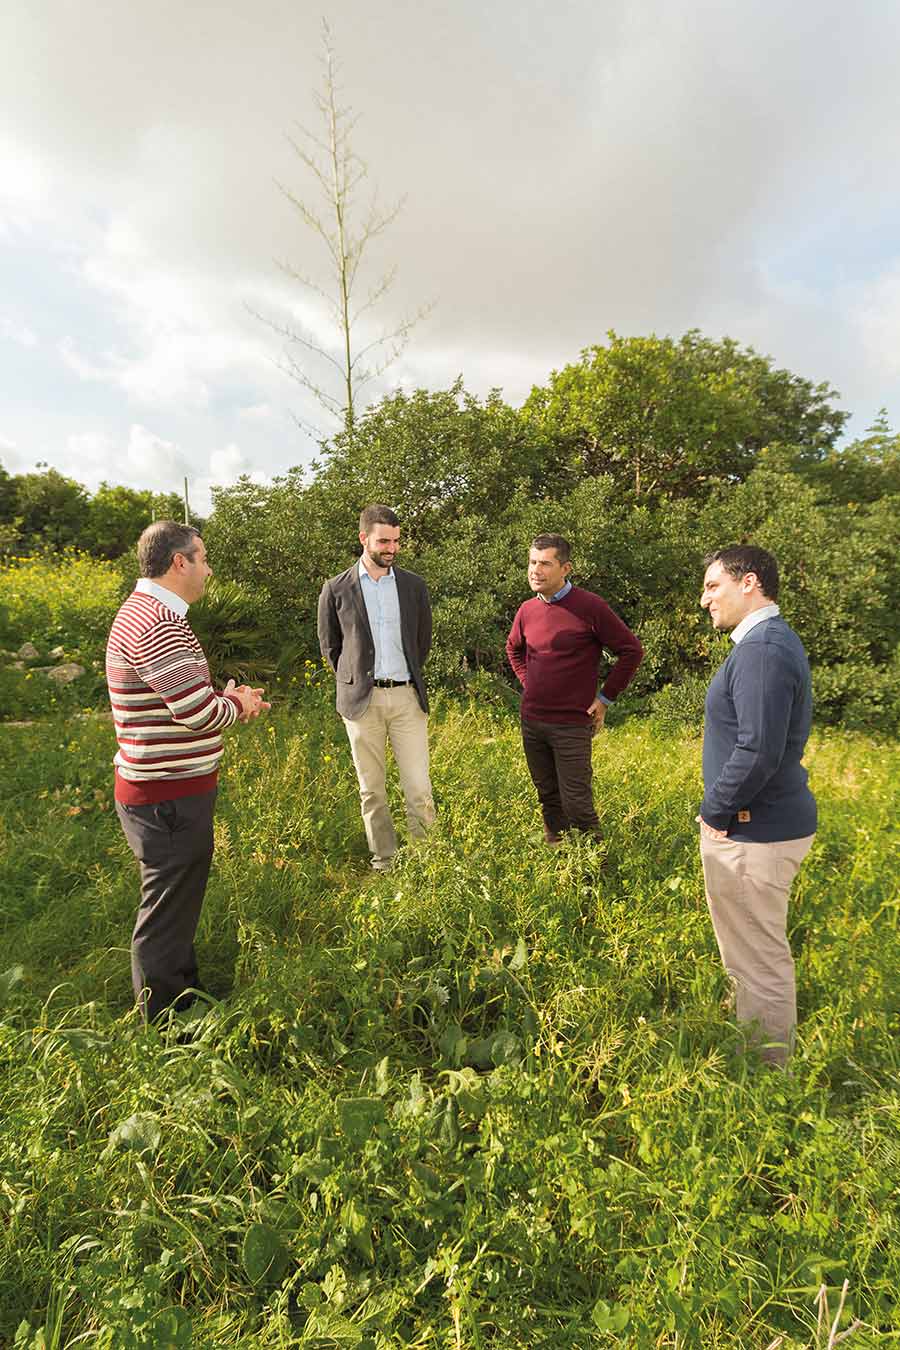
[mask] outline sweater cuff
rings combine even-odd
[[[703,821],[709,826],[718,830],[727,831],[733,819],[734,813],[728,813],[718,812],[708,806],[705,797],[699,808],[699,813]]]

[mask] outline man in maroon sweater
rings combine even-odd
[[[520,605],[506,644],[508,660],[523,686],[521,718],[524,752],[542,808],[545,841],[552,845],[560,844],[563,831],[573,827],[599,838],[600,830],[592,793],[591,739],[603,725],[607,706],[629,685],[644,654],[639,640],[600,597],[572,585],[567,576],[571,570],[570,545],[561,535],[545,534],[535,538],[529,553],[528,581],[536,596]],[[598,692],[598,669],[605,647],[618,657]]]

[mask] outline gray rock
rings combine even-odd
[[[26,661],[32,661],[39,658],[39,653],[36,647],[30,642],[25,642],[19,649],[16,655],[19,659]]]
[[[68,684],[86,673],[84,667],[76,663],[70,662],[51,668],[46,671],[47,678],[60,685]]]

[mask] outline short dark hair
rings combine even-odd
[[[395,527],[400,527],[400,521],[396,514],[390,507],[380,504],[374,504],[364,508],[361,513],[359,523],[359,532],[370,534],[374,525],[379,524],[385,524]]]
[[[772,554],[761,548],[750,545],[734,545],[709,553],[703,561],[708,568],[713,562],[719,562],[724,570],[732,577],[737,580],[749,573],[755,574],[763,595],[773,602],[777,600],[779,589],[779,579],[777,561]]]
[[[536,536],[531,543],[531,548],[539,550],[555,549],[559,562],[564,564],[570,560],[571,550],[569,542],[560,534],[547,533]]]
[[[192,559],[195,553],[200,533],[195,527],[168,520],[152,522],[142,533],[136,546],[141,577],[154,578],[165,575],[171,567],[174,555],[180,553]]]

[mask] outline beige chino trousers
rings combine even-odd
[[[747,1028],[749,1041],[757,1047],[764,1060],[784,1067],[792,1051],[796,1024],[796,1000],[794,964],[786,933],[788,902],[792,882],[815,836],[774,843],[743,842],[712,839],[700,833],[700,847],[707,901],[722,961],[735,990],[735,1010],[738,1023]]]
[[[373,867],[386,868],[397,849],[397,837],[387,802],[386,781],[386,749],[389,740],[397,767],[405,802],[408,831],[412,838],[423,837],[434,821],[435,815],[429,771],[427,716],[422,710],[414,687],[410,685],[385,689],[375,688],[365,712],[358,720],[344,719],[359,784],[362,815]]]

